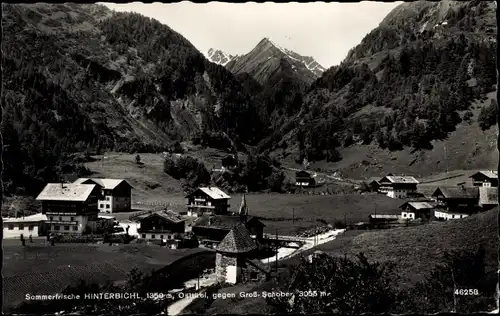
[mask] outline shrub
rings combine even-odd
[[[490,105],[482,108],[478,117],[478,121],[479,125],[483,131],[489,129],[489,128],[497,123],[497,115],[498,107],[496,99],[492,99]]]

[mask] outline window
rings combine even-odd
[[[461,218],[464,216],[460,215],[460,219]]]
[[[110,197],[108,195],[106,198],[106,201],[110,201]]]
[[[24,224],[19,224],[19,230],[24,230]]]
[[[56,230],[60,230],[60,226],[59,225],[55,225],[57,226],[54,226],[55,231]]]
[[[28,228],[29,231],[33,231],[34,229],[34,225],[29,225]]]
[[[171,239],[171,235],[167,235],[167,239]]]
[[[63,220],[61,216],[59,217],[59,221],[62,221]]]
[[[70,229],[70,226],[66,225],[65,227],[64,225],[64,230],[67,231],[71,230]]]
[[[110,205],[108,204],[106,204],[106,209],[109,209],[110,207]]]
[[[160,239],[164,239],[164,235],[160,235]]]
[[[78,226],[74,225],[76,226],[73,226],[73,231],[77,231],[78,230]]]
[[[100,208],[104,208],[104,204],[100,204]]]
[[[155,235],[153,235],[155,234],[151,235],[151,239],[155,239]]]
[[[455,218],[455,215],[452,215],[452,218]]]
[[[405,214],[404,212],[403,217],[406,217],[406,213]]]
[[[52,221],[54,219],[53,216],[50,216],[49,220],[50,219]]]
[[[75,217],[70,217],[70,221],[74,221],[75,219]]]
[[[13,224],[9,224],[8,226],[8,230],[14,230],[14,225]]]

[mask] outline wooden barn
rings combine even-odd
[[[469,177],[472,181],[472,185],[478,187],[498,187],[498,173],[495,171],[490,170],[486,171],[479,171]]]
[[[141,214],[133,219],[140,221],[140,227],[136,230],[140,238],[146,240],[173,240],[181,238],[185,232],[185,220],[177,213],[173,211],[162,209]]]

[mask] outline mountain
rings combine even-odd
[[[294,75],[305,83],[310,84],[321,75],[325,69],[311,57],[305,57],[289,50],[281,47],[268,38],[263,38],[249,53],[232,60],[225,67],[235,74],[247,73],[251,75],[261,84],[266,84],[272,76],[278,72],[290,70],[294,72]]]
[[[234,56],[226,53],[221,50],[217,50],[212,48],[210,48],[205,56],[210,61],[216,64],[224,66],[228,63],[235,58],[239,57],[238,56]]]
[[[259,144],[260,150],[270,150],[283,157],[293,156],[299,162],[306,156],[309,161],[327,160],[333,163],[333,169],[343,165],[346,170],[356,170],[357,174],[386,172],[395,164],[406,165],[406,171],[445,171],[449,165],[464,169],[478,165],[479,160],[489,164],[495,152],[489,141],[495,134],[488,128],[496,123],[497,97],[492,95],[496,90],[496,42],[495,1],[448,1],[434,2],[420,1],[402,4],[396,8],[350,52],[342,63],[325,71],[311,86],[305,95],[299,112],[286,118],[285,123]],[[458,149],[456,153],[446,155],[448,146]],[[395,161],[404,154],[404,161]],[[461,139],[457,135],[468,135]],[[429,163],[425,157],[433,158]],[[464,158],[459,161],[452,157]]]
[[[3,38],[2,43],[3,90],[2,99],[3,110],[2,133],[6,149],[3,159],[5,164],[4,181],[7,193],[19,190],[37,191],[42,182],[57,181],[60,173],[73,171],[65,159],[68,153],[82,151],[159,151],[176,141],[180,141],[208,133],[227,133],[231,138],[250,144],[255,141],[258,117],[244,88],[228,70],[207,60],[189,41],[167,26],[155,20],[133,13],[117,13],[101,5],[87,4],[37,4],[4,4],[2,15]]]
[[[233,59],[224,66],[233,73],[245,89],[246,93],[252,96],[252,101],[259,115],[262,128],[258,138],[264,139],[273,134],[275,130],[286,123],[287,118],[297,114],[302,104],[303,94],[325,69],[311,57],[305,57],[281,47],[268,38],[264,38],[248,53]]]

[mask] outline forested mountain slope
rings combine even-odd
[[[115,150],[119,151],[158,150],[167,146],[174,140],[183,140],[207,131],[223,132],[246,143],[255,142],[255,127],[259,125],[255,109],[241,84],[223,67],[209,62],[190,42],[167,26],[147,17],[132,13],[117,13],[99,5],[71,4],[3,4],[2,25],[3,29],[2,58],[4,91],[2,95],[3,117],[3,137],[7,148],[4,154],[6,190],[10,191],[40,182],[32,179],[56,180],[66,153],[87,150]]]
[[[319,79],[314,82],[305,97],[299,114],[294,116],[274,135],[261,143],[261,148],[295,153],[298,161],[305,157],[311,160],[322,160],[339,161],[342,157],[337,150],[356,146],[376,146],[394,151],[409,147],[415,149],[431,149],[436,140],[446,140],[461,122],[479,118],[481,125],[471,132],[478,134],[495,124],[496,99],[485,105],[480,102],[488,93],[496,90],[496,27],[495,16],[496,4],[492,1],[455,1],[403,3],[393,10],[380,25],[366,36],[361,43],[350,51],[347,58],[338,66],[328,69]],[[479,115],[474,116],[472,104],[481,107]]]

